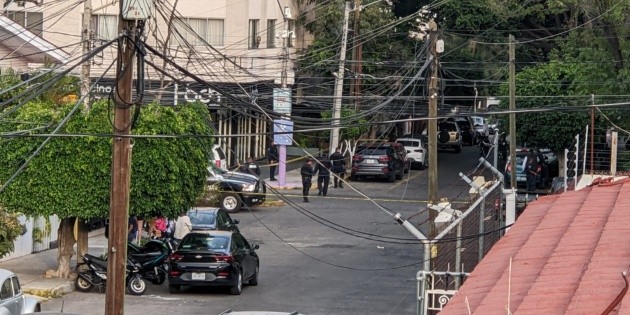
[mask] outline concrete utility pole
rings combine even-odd
[[[431,51],[432,63],[431,68],[432,72],[429,82],[428,119],[428,149],[429,155],[428,182],[428,201],[429,205],[433,205],[437,204],[438,173],[437,144],[437,136],[438,126],[437,122],[438,88],[438,69],[439,65],[437,55],[437,23],[433,20],[429,20],[429,36]],[[429,236],[431,239],[435,234],[433,222],[435,218],[435,213],[431,210],[429,213],[432,226],[432,232]]]
[[[337,70],[336,77],[334,93],[332,123],[333,127],[331,131],[330,140],[329,154],[332,154],[339,145],[340,122],[342,97],[343,91],[343,85],[347,44],[348,23],[350,8],[350,2],[346,2],[344,10],[344,24],[342,32],[342,42],[340,52],[338,72]]]
[[[361,0],[355,0],[355,12],[353,26],[353,35],[352,58],[353,62],[351,67],[354,74],[355,75],[352,82],[351,91],[352,96],[354,96],[354,107],[356,111],[361,100],[357,97],[361,94],[361,85],[362,77],[361,79],[362,69],[362,44],[359,39],[360,29],[360,24]]]
[[[509,109],[511,112],[509,115],[509,121],[510,143],[509,147],[510,151],[511,170],[510,177],[512,190],[516,188],[516,140],[516,116],[514,112],[516,108],[515,101],[515,39],[513,35],[509,35]]]
[[[83,28],[82,37],[83,44],[82,49],[82,53],[84,56],[88,54],[91,48],[91,37],[92,32],[91,28],[92,0],[85,0],[84,5],[84,9],[82,27]],[[85,62],[82,64],[81,79],[81,94],[84,98],[84,110],[89,110],[91,106],[90,101],[90,96],[84,96],[90,94],[90,76],[91,60]]]
[[[126,104],[132,103],[132,86],[134,46],[133,41],[135,37],[133,32],[128,32],[134,29],[135,21],[131,20],[123,20],[122,12],[124,8],[121,0],[119,19],[119,33],[127,32],[129,36],[122,39],[118,51],[118,55],[116,77],[118,78],[114,102],[115,106],[114,113],[114,132],[112,161],[111,192],[108,246],[108,265],[105,310],[106,315],[124,315],[125,280],[129,207],[131,164],[131,146],[129,137],[131,130],[131,107]]]

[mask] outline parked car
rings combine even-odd
[[[220,286],[229,287],[230,293],[236,295],[241,294],[244,283],[254,286],[258,285],[259,267],[259,258],[256,252],[258,245],[251,245],[240,233],[231,231],[210,231],[200,232],[194,231],[187,234],[182,240],[177,249],[169,258],[169,292],[173,294],[179,293],[182,286]]]
[[[441,121],[438,125],[439,130],[438,133],[438,147],[443,149],[444,148],[450,148],[454,149],[456,153],[460,153],[462,149],[462,142],[461,131],[458,125],[453,121],[444,120],[446,121]]]
[[[19,315],[37,312],[41,312],[41,304],[37,299],[25,296],[22,292],[19,280],[16,274],[6,269],[0,269],[0,314],[5,315]]]
[[[234,231],[239,232],[238,226],[239,220],[233,219],[230,216],[224,209],[211,207],[195,207],[188,210],[187,214],[191,222],[193,231],[200,230],[215,230]]]
[[[394,142],[402,144],[405,148],[407,152],[407,157],[410,161],[411,167],[417,167],[422,170],[426,167],[427,159],[427,151],[424,146],[424,142],[419,138],[399,138]]]
[[[228,170],[227,166],[228,167],[225,153],[219,144],[214,144],[212,150],[213,156],[213,160],[211,164],[215,166],[219,169],[226,171]]]
[[[448,118],[453,120],[459,127],[462,140],[462,143],[471,146],[475,144],[475,131],[471,122],[467,117],[460,117]]]
[[[489,127],[487,123],[485,118],[480,116],[470,116],[470,119],[473,125],[473,128],[475,132],[474,138],[474,144],[477,144],[480,138],[485,136],[489,136]]]
[[[352,157],[351,180],[358,180],[364,177],[385,177],[389,182],[393,182],[397,179],[402,179],[406,163],[405,156],[400,156],[401,148],[404,150],[404,146],[401,144],[388,142],[388,143],[370,145],[357,147],[357,153]]]
[[[220,201],[219,204],[221,208],[230,213],[238,212],[243,205],[252,206],[262,204],[266,198],[266,187],[263,181],[257,177],[250,174],[223,170],[211,165],[208,170],[207,184],[210,190],[217,193]]]

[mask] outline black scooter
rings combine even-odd
[[[166,242],[155,239],[149,241],[141,247],[132,244],[128,244],[128,256],[132,259],[139,263],[140,267],[139,274],[145,279],[155,285],[160,285],[164,283],[168,274],[168,265],[166,261],[168,257],[173,251],[168,241]]]
[[[82,257],[84,266],[80,266],[81,271],[79,271],[75,282],[76,289],[81,292],[86,292],[90,290],[95,286],[99,287],[99,292],[104,293],[107,280],[107,260],[106,260],[87,254]],[[139,273],[141,265],[132,259],[127,259],[126,274],[126,285],[130,294],[135,295],[143,295],[147,287],[145,282]]]

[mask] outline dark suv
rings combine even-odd
[[[207,186],[210,191],[218,194],[219,206],[226,211],[232,213],[239,211],[243,204],[247,206],[252,206],[262,204],[266,198],[266,187],[264,182],[257,177],[249,174],[229,171],[225,171],[214,166],[210,165],[208,169]]]
[[[400,153],[404,151],[404,145],[397,143],[385,143],[366,146],[359,146],[356,153],[352,159],[351,180],[357,180],[363,177],[373,176],[386,178],[389,182],[393,182],[397,179],[402,179],[404,173],[407,168],[408,162],[403,154]]]

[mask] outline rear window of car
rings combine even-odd
[[[228,249],[230,237],[228,236],[202,235],[203,234],[188,234],[182,241],[181,245],[177,248],[180,250],[197,250],[202,249],[217,250]]]
[[[219,156],[215,156],[215,159],[219,159],[222,160],[226,159],[226,157],[224,151],[219,147],[220,148],[215,148],[216,154]]]
[[[420,146],[420,142],[419,141],[407,140],[398,140],[397,142],[401,144],[406,147],[418,147]]]
[[[216,217],[214,212],[206,212],[190,211],[188,214],[189,217],[192,225],[214,225],[216,221]]]
[[[357,154],[366,155],[387,155],[387,148],[379,147],[375,147],[377,148],[364,148]]]
[[[441,122],[439,128],[440,130],[453,131],[457,131],[457,128],[455,124],[450,122]]]

